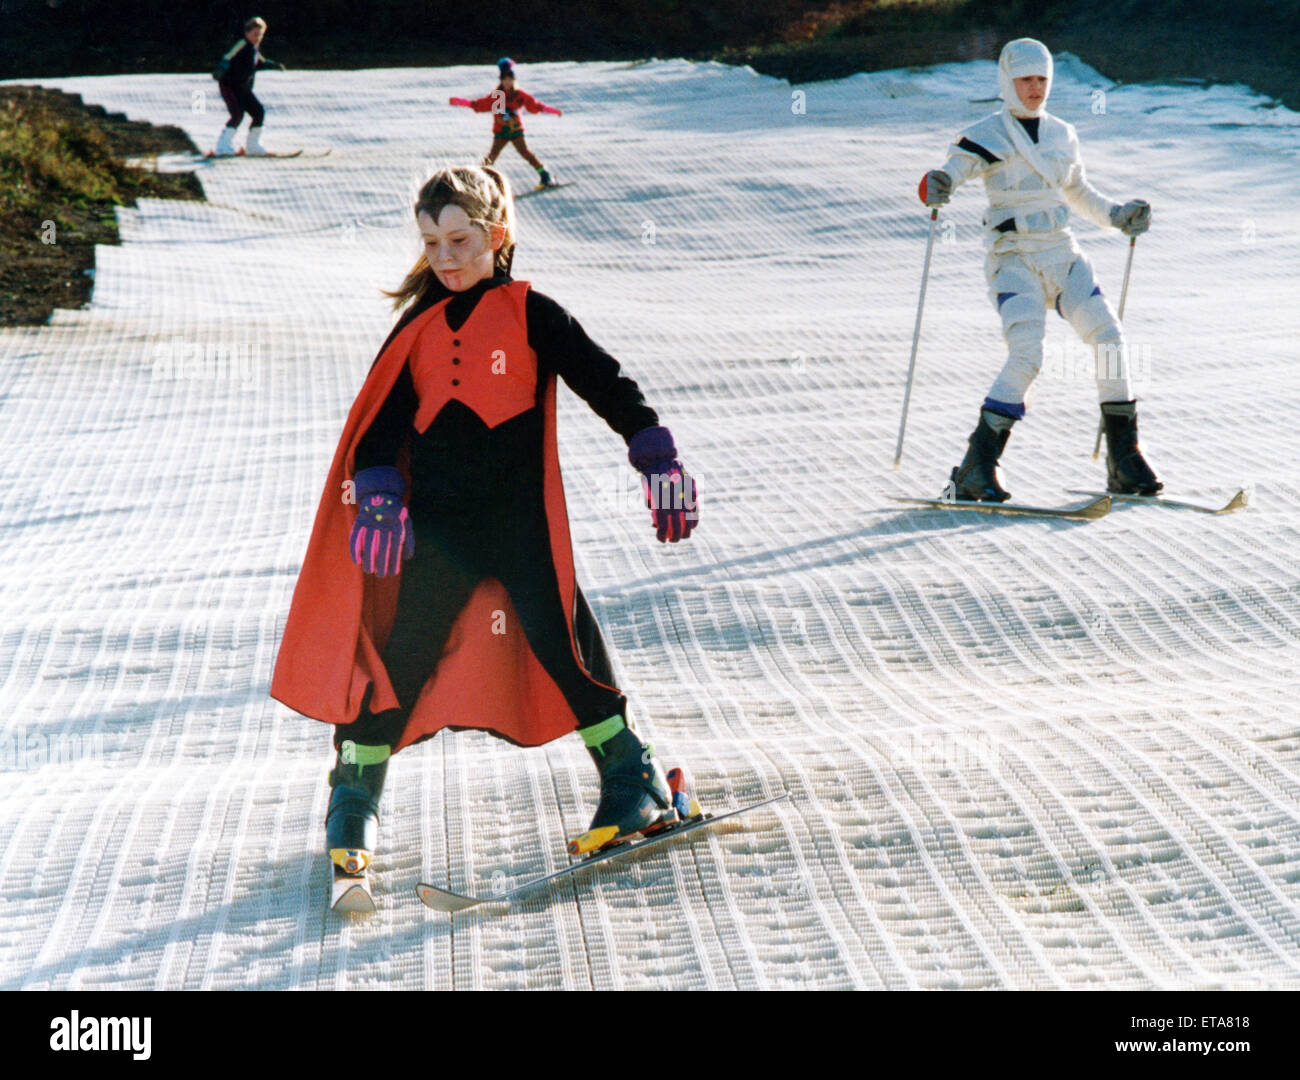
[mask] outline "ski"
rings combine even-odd
[[[422,882],[416,886],[417,895],[424,904],[433,910],[454,913],[484,904],[507,902],[523,894],[572,876],[601,863],[624,858],[695,831],[712,827],[724,821],[789,798],[788,792],[718,815],[707,814],[671,825],[640,840],[627,842],[603,849],[552,873],[537,877],[503,893],[482,897],[465,895]]]
[[[269,152],[257,155],[250,155],[241,151],[234,154],[218,154],[213,151],[206,154],[202,160],[233,160],[237,159],[250,160],[268,159],[281,160],[293,159],[298,157],[319,158],[329,156],[331,149],[327,149],[321,152],[308,153],[301,149],[293,151],[281,152]]]
[[[516,200],[528,198],[541,193],[559,188],[570,186],[576,182],[570,181],[568,182],[560,182],[547,185],[538,185],[528,191],[519,194],[515,196]]]
[[[1239,489],[1224,505],[1207,505],[1200,503],[1167,498],[1161,495],[1147,496],[1132,494],[1108,494],[1111,500],[1125,503],[1158,505],[1171,508],[1188,510],[1208,514],[1224,514],[1233,512],[1249,505],[1250,497],[1247,489]],[[1071,494],[1100,495],[1100,492],[1071,489]]]
[[[336,864],[330,863],[333,867],[333,880],[330,910],[342,914],[369,914],[375,912],[376,907],[370,888],[366,870],[354,875],[347,873]]]
[[[1101,518],[1109,512],[1112,502],[1112,495],[1091,493],[1095,496],[1087,501],[1073,506],[1049,507],[1003,502],[916,498],[904,496],[889,496],[892,500],[930,509],[966,511],[1087,521]]]

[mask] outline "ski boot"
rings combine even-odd
[[[261,144],[260,137],[261,131],[261,127],[250,127],[246,137],[245,154],[251,156],[266,156],[267,152]]]
[[[688,822],[704,817],[699,804],[692,793],[688,777],[683,769],[676,767],[668,771],[666,778],[672,797],[673,806],[681,822]]]
[[[1011,426],[1016,422],[1014,418],[983,408],[976,430],[969,437],[968,450],[961,464],[954,468],[942,497],[949,500],[1005,502],[1011,494],[1002,488],[997,468],[999,458],[1006,445]]]
[[[640,740],[619,714],[579,731],[600,774],[601,798],[588,830],[567,843],[570,854],[586,854],[677,820],[677,812],[673,804],[673,794],[651,747]]]
[[[348,740],[341,743],[336,764],[330,774],[331,796],[326,821],[326,848],[339,876],[362,877],[370,864],[377,839],[379,822],[378,807],[385,779],[390,749],[387,745],[367,746]]]
[[[228,126],[222,128],[214,153],[215,156],[233,156],[236,152],[234,144],[235,129]]]
[[[554,182],[549,172],[544,166],[538,169],[539,180],[538,187],[540,189],[553,186]]]
[[[1108,491],[1117,494],[1136,494],[1153,497],[1164,487],[1143,456],[1138,441],[1136,401],[1101,403],[1101,409],[1107,442]]]

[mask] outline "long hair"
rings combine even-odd
[[[504,175],[492,166],[443,167],[420,188],[414,207],[415,217],[427,213],[436,223],[443,209],[450,205],[459,206],[474,224],[490,235],[490,225],[504,226],[504,241],[494,256],[494,272],[509,275],[512,264],[515,244],[513,199],[509,184]],[[395,310],[424,297],[439,282],[423,253],[395,291],[383,290],[385,296],[393,297]]]

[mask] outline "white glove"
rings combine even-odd
[[[924,203],[928,206],[942,206],[948,203],[953,190],[952,179],[944,170],[932,170],[926,174],[921,183],[919,193]]]
[[[1148,230],[1151,222],[1151,207],[1145,200],[1133,199],[1121,205],[1117,204],[1110,209],[1109,216],[1112,225],[1130,237],[1134,237]]]

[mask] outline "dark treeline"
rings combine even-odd
[[[494,61],[500,54],[517,54],[529,60],[556,59],[631,58],[652,55],[704,56],[727,46],[767,44],[808,6],[793,0],[509,0],[508,4],[427,0],[251,0],[245,3],[211,0],[0,0],[0,23],[4,50],[0,57],[0,78],[63,74],[201,71],[213,66],[222,52],[240,35],[245,19],[258,14],[270,24],[264,51],[292,66],[309,68]]]
[[[490,64],[505,53],[522,62],[683,56],[746,62],[763,72],[801,81],[840,77],[858,71],[995,56],[1001,41],[1014,36],[1039,36],[1055,50],[1071,50],[1112,78],[1123,81],[1182,78],[1244,82],[1300,108],[1300,0],[921,0],[559,0],[507,0],[501,3],[422,0],[0,0],[0,78],[119,73],[207,71],[239,36],[245,19],[258,14],[270,23],[265,52],[295,69]]]

